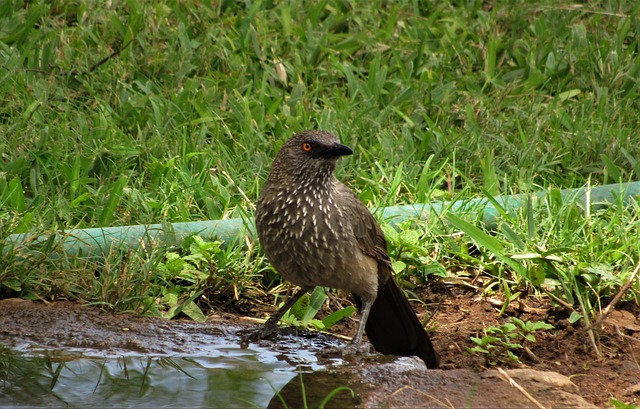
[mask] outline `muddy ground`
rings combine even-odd
[[[551,304],[548,298],[529,297],[510,304],[504,316],[499,315],[503,299],[479,297],[476,290],[461,286],[446,286],[442,283],[430,286],[413,289],[417,297],[427,303],[427,307],[417,303],[412,303],[420,317],[424,317],[427,308],[434,316],[427,326],[433,328],[432,340],[441,357],[441,368],[445,370],[472,369],[479,371],[490,368],[530,369],[540,371],[552,371],[567,376],[578,388],[578,394],[586,400],[600,407],[613,407],[610,398],[626,403],[640,405],[640,307],[631,303],[621,303],[608,315],[599,331],[593,331],[599,355],[582,323],[570,324],[568,312]],[[526,322],[545,322],[553,325],[555,329],[534,334],[536,342],[523,341],[522,337],[513,339],[524,348],[510,350],[519,358],[520,363],[507,359],[489,359],[481,354],[469,354],[467,349],[475,347],[470,337],[481,338],[485,334],[484,329],[494,326],[502,326],[510,317],[515,317]],[[354,334],[357,322],[355,318],[331,328],[336,333],[347,336]]]
[[[578,394],[586,400],[600,407],[613,407],[610,398],[626,403],[640,405],[640,307],[631,303],[621,303],[608,315],[599,331],[594,331],[599,357],[582,323],[570,324],[567,310],[555,307],[547,298],[530,297],[510,304],[504,316],[499,315],[503,300],[480,297],[474,289],[469,289],[464,286],[446,286],[442,284],[436,284],[429,287],[413,289],[418,298],[425,301],[428,306],[412,303],[420,317],[424,317],[427,307],[434,316],[427,326],[433,328],[432,340],[441,357],[441,368],[445,370],[472,369],[479,371],[489,368],[525,368],[541,371],[552,371],[567,376],[578,388]],[[487,327],[500,326],[510,317],[516,317],[523,321],[545,322],[554,326],[553,330],[535,333],[536,342],[518,340],[524,348],[511,350],[521,362],[491,360],[481,354],[469,354],[468,349],[474,347],[471,337],[482,338]],[[333,328],[335,332],[346,336],[354,334],[357,321],[352,319]]]
[[[461,370],[474,370],[483,381],[492,377],[491,372],[481,372],[489,367],[557,372],[569,378],[577,387],[576,392],[587,401],[600,407],[611,407],[610,397],[626,403],[640,404],[640,309],[632,304],[621,304],[611,313],[597,334],[600,357],[580,324],[570,324],[566,312],[553,307],[547,300],[539,300],[532,297],[510,305],[505,316],[499,317],[499,300],[479,298],[475,292],[458,286],[417,289],[420,298],[427,301],[429,310],[435,313],[430,325],[435,330],[432,335],[433,342],[441,354],[442,379],[462,376]],[[203,324],[178,320],[172,322],[120,314],[107,314],[95,309],[82,308],[72,303],[62,302],[51,305],[15,300],[0,301],[0,338],[5,344],[13,338],[51,347],[59,346],[102,349],[125,348],[143,353],[170,352],[197,353],[198,342],[207,342],[206,338],[195,334],[225,335],[232,343],[236,329],[254,325],[251,318],[261,318],[272,309],[268,304],[258,305],[239,316],[222,311],[212,312],[210,322]],[[482,337],[484,328],[502,325],[508,317],[516,317],[524,321],[543,321],[554,325],[555,330],[536,334],[536,342],[523,342],[525,348],[511,350],[522,362],[499,362],[500,356],[488,358],[481,354],[470,355],[467,349],[474,346],[471,337]],[[356,323],[355,317],[337,326],[332,331],[345,336],[353,335]],[[100,328],[102,333],[98,338],[81,328]],[[424,372],[407,372],[416,382],[425,377]],[[539,373],[525,375],[516,371],[508,373],[524,378],[539,377]],[[416,303],[415,308],[422,317],[426,308]],[[135,339],[125,336],[132,332],[139,334]],[[386,407],[394,407],[393,402],[387,401]],[[397,398],[406,392],[401,388]],[[333,303],[349,301],[337,299]]]
[[[553,307],[548,299],[538,300],[532,297],[510,305],[505,318],[499,316],[501,300],[482,299],[472,292],[457,288],[445,294],[439,292],[421,295],[426,299],[443,303],[435,318],[438,327],[433,337],[435,345],[442,353],[442,368],[486,368],[488,363],[482,357],[465,353],[468,348],[474,346],[469,337],[482,337],[484,328],[501,325],[510,315],[529,322],[543,321],[552,324],[556,329],[536,335],[536,343],[523,342],[527,350],[513,350],[523,364],[501,364],[502,367],[527,368],[544,371],[555,371],[568,377],[578,386],[580,395],[590,402],[602,407],[611,407],[608,400],[612,397],[628,403],[640,404],[640,309],[633,304],[621,305],[608,316],[601,330],[596,333],[600,356],[598,357],[587,333],[581,323],[569,324],[568,312]]]

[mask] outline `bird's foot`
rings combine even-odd
[[[268,321],[259,328],[253,328],[237,331],[240,336],[240,345],[242,349],[247,348],[250,343],[258,341],[267,338],[272,335],[276,332],[278,328],[276,324],[272,324]]]
[[[352,342],[342,349],[342,354],[344,358],[356,355],[363,354],[367,355],[372,353],[373,350],[372,345],[367,342],[355,343]]]
[[[349,360],[361,355],[368,355],[374,352],[372,346],[368,343],[364,342],[358,345],[351,343],[343,347],[332,347],[323,349],[321,355],[326,358],[332,358],[341,357],[342,359]]]

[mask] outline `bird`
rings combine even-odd
[[[358,309],[360,317],[355,335],[348,346],[349,350],[361,351],[364,332],[375,350],[383,354],[420,357],[429,369],[439,368],[439,358],[428,335],[404,293],[395,279],[384,233],[366,206],[352,190],[336,178],[335,171],[338,158],[354,154],[351,148],[342,144],[336,135],[322,130],[307,130],[293,135],[284,143],[273,161],[268,177],[263,186],[256,207],[255,218],[258,237],[266,257],[278,273],[286,280],[300,288],[264,323],[257,336],[262,339],[276,331],[278,321],[303,295],[317,286],[341,289],[351,294]]]

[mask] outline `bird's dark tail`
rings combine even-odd
[[[380,353],[403,356],[417,356],[423,360],[429,369],[439,368],[439,358],[424,328],[417,317],[407,298],[402,290],[391,276],[385,285],[379,288],[377,297],[371,308],[365,327],[365,331],[369,340],[375,349]],[[354,295],[358,308],[361,309],[361,302],[358,296]]]

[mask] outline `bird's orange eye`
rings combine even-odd
[[[306,142],[302,144],[302,150],[306,152],[310,152],[312,149],[312,147],[310,143],[308,143]]]

